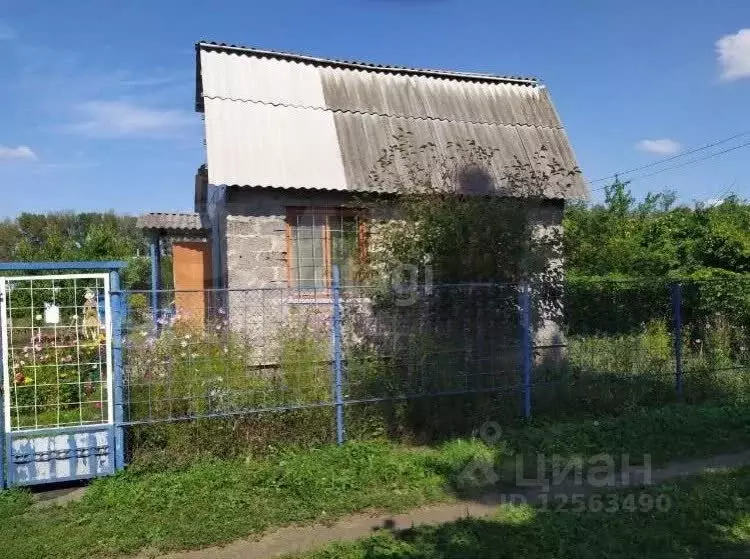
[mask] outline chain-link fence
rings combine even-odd
[[[228,435],[264,444],[265,423],[276,421],[276,432],[303,431],[315,423],[314,434],[302,439],[329,440],[383,434],[423,438],[465,431],[487,419],[509,420],[530,415],[613,414],[635,407],[712,399],[741,402],[747,399],[750,361],[750,281],[671,282],[663,280],[614,281],[570,280],[560,285],[475,284],[415,286],[405,289],[375,287],[337,287],[308,293],[289,289],[264,289],[158,293],[154,313],[151,292],[127,292],[127,319],[124,333],[124,413],[126,426],[232,420]]]

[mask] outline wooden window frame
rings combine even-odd
[[[302,215],[312,215],[324,217],[353,217],[357,218],[359,258],[362,265],[366,262],[369,231],[368,223],[369,219],[365,210],[360,208],[338,207],[291,206],[286,206],[285,229],[286,259],[287,284],[288,288],[297,290],[302,297],[315,297],[319,294],[327,294],[331,287],[332,279],[332,247],[330,225],[327,219],[323,222],[323,262],[324,286],[319,290],[315,289],[309,290],[301,288],[295,284],[296,280],[293,275],[294,241],[293,227],[297,224],[297,218]]]

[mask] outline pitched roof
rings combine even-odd
[[[532,78],[397,67],[328,59],[212,43],[197,43],[196,108],[205,113],[209,183],[219,185],[259,186],[337,190],[381,191],[399,190],[395,184],[372,184],[370,177],[386,147],[392,144],[396,135],[406,132],[416,145],[432,143],[449,157],[456,144],[471,143],[498,151],[488,170],[496,190],[502,193],[506,167],[518,161],[538,165],[533,155],[541,150],[568,170],[577,168],[574,154],[546,89]],[[548,198],[583,198],[589,191],[580,174],[561,185],[557,183],[544,189]]]
[[[160,230],[180,232],[199,232],[207,230],[209,228],[207,216],[197,213],[148,213],[138,217],[137,222],[137,226],[142,229],[153,230]]]

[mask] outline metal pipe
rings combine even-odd
[[[152,317],[155,331],[158,331],[159,326],[158,322],[159,318],[159,302],[160,280],[160,273],[161,269],[160,260],[160,236],[158,231],[152,235],[150,245],[151,271],[151,305]]]

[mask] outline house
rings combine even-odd
[[[234,289],[278,287],[321,292],[330,284],[332,264],[340,265],[344,282],[352,280],[349,263],[355,251],[366,250],[365,218],[352,208],[367,194],[372,208],[400,191],[395,183],[407,183],[410,177],[396,164],[394,183],[371,181],[372,171],[395,136],[406,133],[418,144],[431,143],[448,156],[458,143],[469,141],[496,150],[498,155],[485,173],[484,181],[497,196],[515,196],[504,184],[504,167],[517,162],[538,166],[533,156],[541,151],[567,169],[577,169],[576,159],[547,89],[535,79],[450,71],[418,69],[330,59],[200,41],[196,46],[196,110],[204,116],[207,164],[198,171],[195,187],[195,214],[149,214],[141,217],[139,224],[156,238],[172,237],[176,289],[200,290],[205,286]],[[541,193],[544,202],[529,213],[539,231],[560,229],[565,200],[587,197],[587,186],[578,173],[563,184],[545,184]],[[559,255],[551,257],[551,265],[559,265]]]

